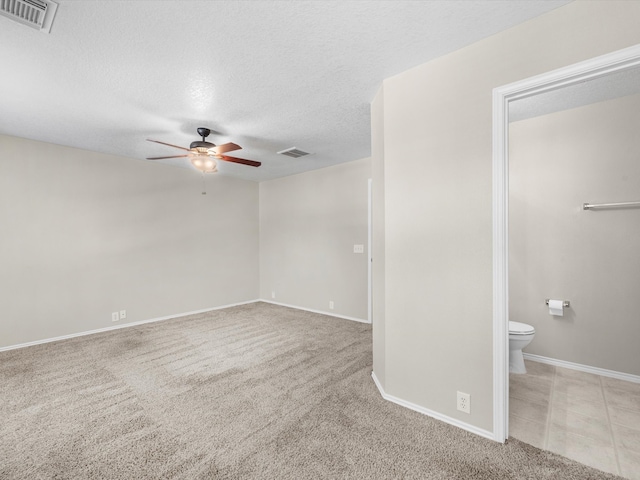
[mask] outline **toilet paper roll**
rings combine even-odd
[[[562,300],[549,300],[549,314],[554,316],[558,316],[562,317],[563,315],[563,307],[564,301]]]

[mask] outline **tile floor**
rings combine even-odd
[[[557,453],[593,467],[631,479],[640,480],[640,384],[623,381],[526,360],[527,375],[510,374],[510,417],[509,421],[510,435],[534,446]]]

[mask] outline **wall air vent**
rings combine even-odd
[[[279,154],[284,155],[295,158],[299,158],[310,154],[311,153],[300,150],[295,147],[290,147],[292,148],[287,149],[277,152]]]
[[[0,14],[20,23],[41,31],[45,33],[49,33],[58,5],[52,1],[48,0],[0,0]]]

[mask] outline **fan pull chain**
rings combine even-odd
[[[203,188],[202,195],[206,195],[207,193],[206,189],[205,176],[204,172],[202,172],[202,180]]]

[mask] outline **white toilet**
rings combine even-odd
[[[526,373],[526,369],[523,356],[522,349],[528,345],[533,340],[535,333],[535,329],[530,325],[513,321],[509,321],[509,373],[523,374]]]

